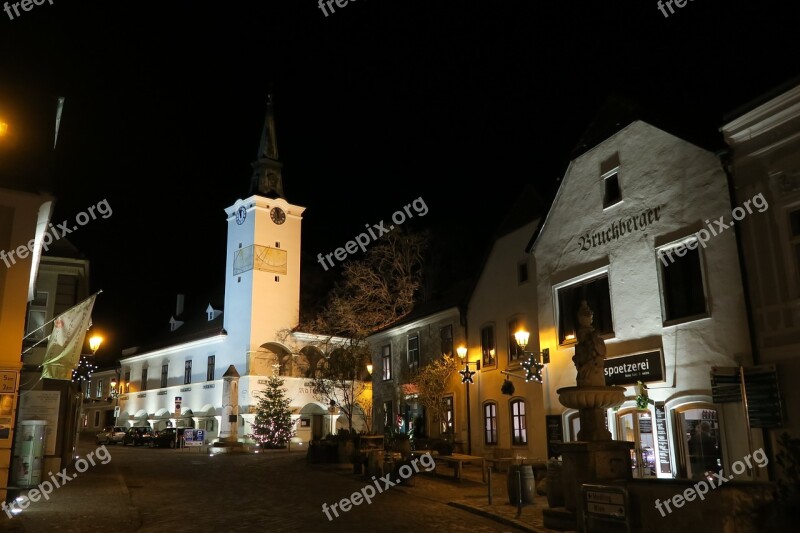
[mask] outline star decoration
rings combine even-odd
[[[544,365],[533,359],[533,355],[530,355],[529,358],[521,363],[522,367],[526,370],[526,374],[525,378],[526,382],[535,381],[541,384],[543,380],[541,372],[544,367]]]
[[[473,376],[476,372],[470,370],[468,364],[464,369],[458,372],[462,375],[461,383],[470,383],[470,384],[474,383]]]

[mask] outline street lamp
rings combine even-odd
[[[91,354],[81,354],[79,363],[77,368],[73,370],[72,377],[73,382],[78,381],[78,392],[79,396],[77,404],[77,417],[75,425],[75,435],[73,445],[73,454],[77,446],[78,439],[83,422],[83,405],[85,400],[83,390],[83,382],[91,380],[92,373],[97,367],[95,364],[89,361],[88,356],[94,356],[104,340],[100,335],[93,335],[89,340],[89,345],[91,350]]]
[[[535,381],[541,384],[543,380],[541,372],[545,365],[549,363],[549,347],[538,353],[527,352],[526,349],[530,337],[530,333],[524,330],[520,330],[514,334],[516,341],[526,358],[521,364],[526,371],[525,382]],[[510,375],[515,374],[506,373]]]
[[[114,400],[114,420],[115,418],[114,426],[118,426],[119,401],[119,397],[124,386],[123,382],[119,382],[119,388],[117,388],[117,383],[116,378],[112,378],[110,384],[110,395]]]
[[[373,365],[370,363],[369,362],[366,366],[368,374],[370,374],[371,376],[373,369]]]
[[[467,422],[467,453],[471,456],[471,425],[470,402],[470,392],[469,385],[474,383],[473,376],[480,368],[480,361],[470,362],[466,360],[467,354],[467,347],[462,345],[455,349],[465,368],[458,373],[461,374],[462,378],[461,382],[465,384],[466,392]],[[470,365],[475,365],[475,371],[470,370]]]

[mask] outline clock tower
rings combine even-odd
[[[291,204],[283,196],[282,165],[278,158],[272,95],[268,99],[265,123],[251,181],[250,197],[238,200],[225,210],[228,224],[224,319],[224,327],[230,340],[232,349],[238,353],[255,351],[265,343],[276,341],[280,330],[295,328],[299,319],[301,222],[305,208]]]

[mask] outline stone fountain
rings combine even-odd
[[[562,474],[564,497],[564,508],[544,509],[544,526],[559,530],[582,530],[583,518],[583,503],[581,499],[581,485],[585,483],[601,483],[605,480],[620,479],[630,479],[632,475],[630,450],[635,446],[632,442],[611,440],[611,435],[606,426],[605,417],[606,409],[619,405],[625,401],[625,387],[605,386],[604,364],[606,349],[604,341],[592,326],[593,314],[586,301],[582,301],[577,314],[579,326],[576,336],[575,354],[572,359],[577,369],[576,386],[557,389],[561,405],[579,410],[580,428],[577,437],[578,441],[565,443],[559,446],[562,452]]]

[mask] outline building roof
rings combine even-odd
[[[219,290],[215,289],[201,295],[186,295],[184,302],[184,312],[176,315],[177,309],[173,309],[171,317],[162,321],[159,329],[152,334],[146,343],[135,347],[135,351],[127,350],[126,356],[139,354],[215,336],[226,333],[224,329],[224,313],[221,303],[225,297],[218,294]],[[206,310],[210,303],[214,309],[223,312],[209,322]],[[176,330],[170,332],[170,325],[171,319],[183,322]]]

